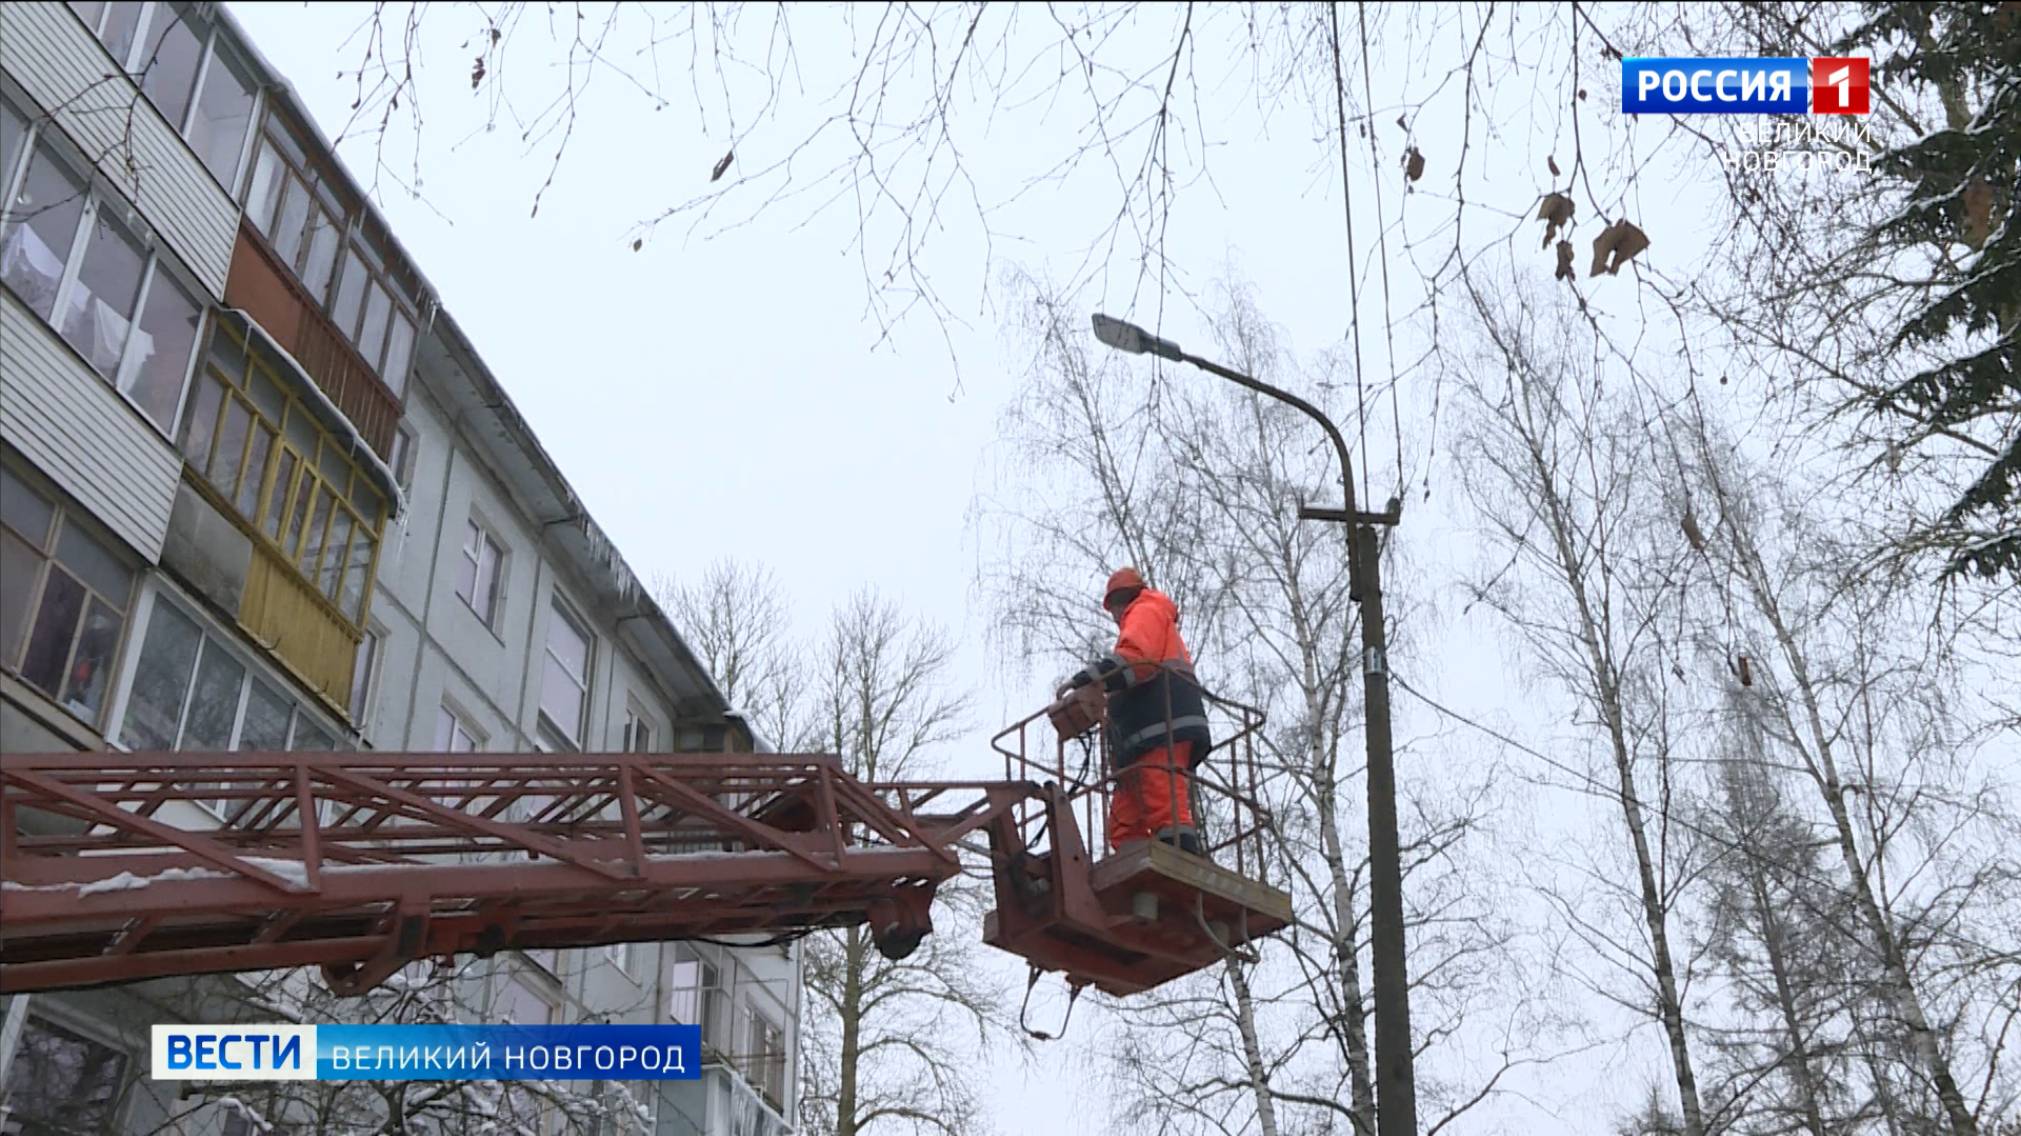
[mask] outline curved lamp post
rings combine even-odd
[[[1097,313],[1091,318],[1096,339],[1116,350],[1188,364],[1298,409],[1325,429],[1340,461],[1344,508],[1300,506],[1299,518],[1347,524],[1350,599],[1361,608],[1368,781],[1368,817],[1371,881],[1372,962],[1376,1019],[1375,1046],[1379,1136],[1417,1136],[1413,1051],[1410,1030],[1398,828],[1384,619],[1376,526],[1399,523],[1401,502],[1392,496],[1382,514],[1358,512],[1352,481],[1350,453],[1339,429],[1310,402],[1252,377],[1183,351],[1175,342],[1155,336],[1136,325]]]

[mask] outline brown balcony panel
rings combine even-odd
[[[348,417],[363,439],[382,457],[389,453],[401,411],[399,402],[299,285],[290,269],[280,262],[250,223],[242,221],[226,286],[226,304],[247,312],[302,365],[332,402]]]

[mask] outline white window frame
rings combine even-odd
[[[459,538],[457,576],[454,586],[455,593],[469,611],[488,629],[496,634],[505,604],[508,567],[511,556],[505,544],[477,510],[473,509],[467,519],[463,533]],[[483,578],[483,552],[488,547],[496,554],[496,563],[487,611],[478,610],[476,595],[463,596],[461,579],[463,562],[473,563],[475,568],[472,585],[475,594]],[[475,557],[470,544],[470,532],[474,529],[479,539]]]
[[[41,322],[96,378],[111,387],[149,427],[173,443],[189,397],[193,370],[206,341],[202,334],[193,336],[190,351],[182,363],[181,378],[174,406],[166,424],[157,422],[128,392],[139,365],[130,347],[160,274],[167,273],[185,294],[194,298],[199,320],[208,312],[209,294],[167,249],[156,230],[110,185],[84,153],[38,109],[32,101],[18,96],[12,84],[0,84],[0,95],[26,123],[13,169],[0,169],[0,228],[5,228],[7,208],[38,151],[46,152],[83,187],[83,203],[66,251],[63,271],[57,282],[50,316]],[[104,376],[66,337],[58,325],[78,286],[78,278],[100,210],[112,208],[114,222],[130,235],[142,254],[138,285],[119,362],[111,376]]]
[[[396,426],[387,463],[394,473],[396,482],[404,493],[410,491],[419,443],[419,433],[403,421]]]
[[[625,720],[620,740],[621,751],[629,753],[652,753],[654,744],[659,740],[657,723],[648,713],[641,709],[637,700],[627,697]]]
[[[142,620],[144,567],[136,567],[122,544],[104,531],[89,513],[73,504],[68,496],[39,476],[30,476],[25,463],[8,462],[5,473],[51,506],[51,519],[39,542],[30,541],[27,535],[8,529],[40,559],[23,602],[20,644],[0,643],[0,669],[103,735],[119,702],[125,673],[137,651],[134,635]],[[69,679],[59,680],[57,693],[42,691],[14,666],[17,651],[24,662],[28,641],[32,638],[52,571],[61,570],[85,589],[86,599],[71,634],[64,667],[66,674],[74,667],[84,621],[95,599],[111,604],[114,597],[103,594],[62,561],[60,551],[66,528],[79,528],[83,536],[130,574],[126,594],[119,598],[120,634],[107,669],[106,683],[97,712],[88,714],[60,697]]]
[[[547,622],[542,639],[542,657],[538,704],[538,719],[543,733],[550,735],[557,748],[580,751],[589,733],[596,668],[597,638],[586,619],[582,618],[557,589],[551,594]],[[558,622],[581,636],[583,644],[583,670],[579,687],[579,719],[575,734],[570,736],[548,713],[546,688],[547,663],[550,659],[566,668],[554,651],[554,636]]]
[[[388,634],[386,628],[376,621],[370,621],[365,628],[357,649],[358,658],[354,660],[352,682],[347,692],[350,703],[347,707],[351,715],[354,728],[362,735],[368,732],[376,707]],[[359,673],[361,665],[364,671],[362,684]]]
[[[742,999],[737,1045],[745,1058],[740,1071],[747,1084],[763,1103],[776,1112],[784,1111],[786,1088],[785,1064],[786,1036],[784,1027],[753,998]],[[772,1100],[767,1082],[777,1062],[780,1100]],[[777,1037],[777,1052],[767,1052],[761,1048],[761,1036],[766,1030]]]
[[[628,977],[637,980],[633,965],[635,951],[631,942],[606,943],[605,952],[607,960],[617,969]]]
[[[709,957],[688,943],[671,944],[672,955],[667,967],[666,985],[668,1002],[666,1011],[672,1023],[694,1025],[699,1027],[704,1045],[724,1049],[731,1048],[723,1036],[725,1024],[720,1019],[728,1002],[729,987],[726,980],[733,962]],[[684,965],[694,967],[695,982],[675,985],[676,970]]]
[[[190,22],[194,31],[198,31],[199,57],[189,94],[189,103],[178,121],[170,122],[151,98],[142,93],[148,104],[198,158],[198,162],[229,196],[237,198],[237,183],[248,173],[249,141],[257,137],[264,118],[266,92],[245,46],[231,42],[221,22],[214,17],[206,20],[200,18]],[[235,54],[241,70],[252,80],[247,121],[241,138],[233,173],[229,179],[220,178],[197,154],[187,134],[200,110],[201,99],[212,68],[220,53]],[[137,69],[145,63],[141,56],[159,13],[166,6],[158,0],[144,3],[126,59],[113,58],[113,63],[133,81],[138,92],[142,77]],[[106,3],[95,21],[80,21],[111,59],[111,52],[100,37],[113,4]]]
[[[485,752],[487,740],[485,733],[472,725],[467,715],[451,701],[445,699],[439,706],[436,736],[433,743],[439,752]],[[459,735],[470,742],[472,748],[466,751],[453,748]],[[441,750],[442,741],[441,734],[446,724],[450,734],[450,749]]]
[[[290,701],[287,752],[294,752],[305,723],[329,735],[333,751],[341,749],[347,733],[312,708],[314,701],[299,692],[292,683],[258,661],[241,643],[201,612],[199,606],[178,595],[172,597],[158,581],[149,589],[144,621],[137,618],[128,650],[131,664],[120,669],[121,688],[112,740],[121,751],[132,752],[126,735],[126,717],[130,708],[132,687],[144,654],[147,636],[164,602],[196,626],[201,641],[182,692],[171,750],[180,750],[186,735],[190,706],[197,685],[195,679],[208,652],[215,647],[241,666],[242,672],[228,743],[235,748],[241,740],[252,681],[258,679]]]

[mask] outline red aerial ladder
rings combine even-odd
[[[986,865],[996,892],[984,939],[1082,987],[1132,994],[1212,964],[1290,922],[1289,898],[1262,879],[1268,812],[1259,804],[1253,742],[1261,714],[1217,699],[1234,726],[1194,781],[1211,861],[1157,843],[1098,858],[1100,819],[1108,790],[1099,694],[1090,689],[1007,728],[993,742],[1006,770],[1003,781],[863,783],[828,755],[89,752],[0,755],[0,994],[158,978],[317,965],[335,992],[361,994],[416,959],[867,924],[884,954],[904,958],[930,930],[934,890],[969,865]],[[1049,720],[1057,740],[1035,757],[1027,748]]]

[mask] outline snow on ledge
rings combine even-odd
[[[264,348],[283,361],[293,372],[299,386],[308,392],[304,397],[315,402],[327,425],[347,440],[350,456],[368,469],[391,504],[390,520],[405,515],[407,502],[393,471],[362,437],[355,425],[331,399],[307,369],[269,334],[250,313],[238,308],[226,308],[250,334],[257,334]]]

